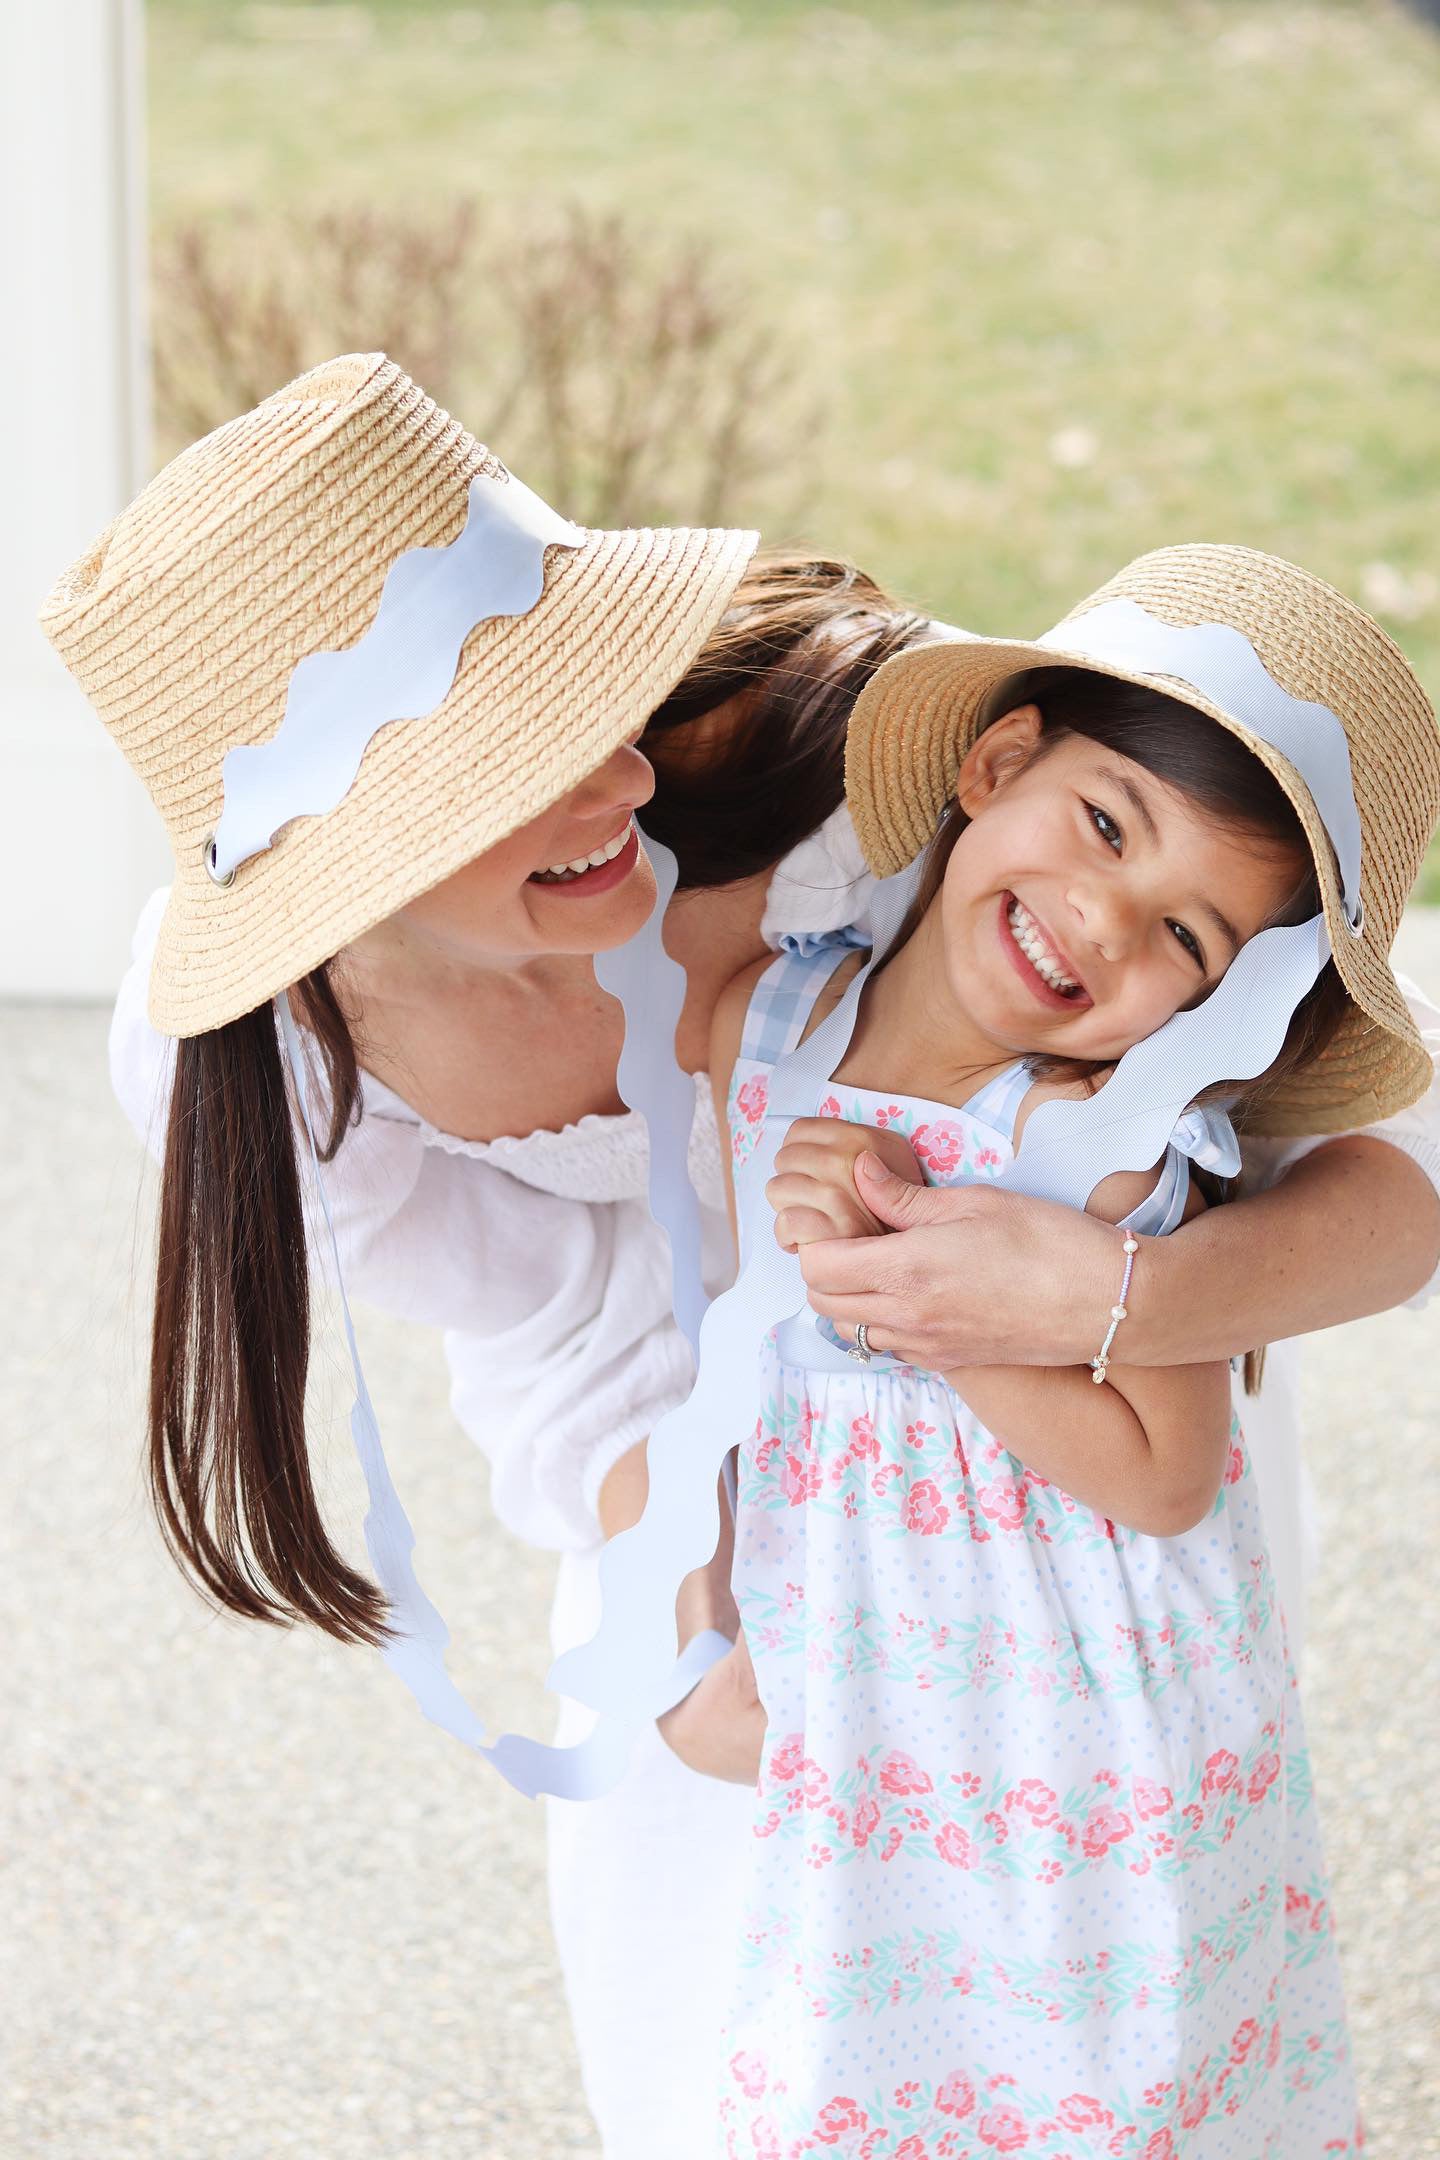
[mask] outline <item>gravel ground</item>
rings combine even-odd
[[[136,1474],[146,1214],[133,1143],[105,1088],[103,1015],[93,1010],[0,1007],[3,1125],[0,1386],[9,1488],[0,1515],[0,1616],[16,1649],[5,1748],[5,1921],[0,1949],[0,2152],[72,2160],[553,2160],[596,2152],[570,2050],[544,1907],[541,1816],[421,1722],[372,1658],[208,1618],[162,1559]],[[1440,1396],[1440,1316],[1400,1313],[1319,1338],[1309,1360],[1306,1420],[1328,1545],[1317,1593],[1306,1685],[1361,2066],[1376,2160],[1440,2155],[1440,1958],[1432,1797],[1437,1785],[1437,1483],[1431,1464]],[[495,1716],[539,1724],[539,1672],[548,1565],[502,1538],[488,1518],[480,1469],[449,1420],[437,1341],[365,1315],[366,1361],[433,1589],[470,1657],[466,1676]],[[331,1440],[325,1479],[337,1522],[359,1519],[345,1427],[345,1375],[331,1353],[316,1381]],[[1440,912],[1410,919],[1403,949],[1413,972],[1440,985]]]

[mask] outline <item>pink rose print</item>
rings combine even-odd
[[[838,1119],[843,1115],[841,1104],[834,1095],[828,1095],[820,1104],[817,1112],[817,1116]]]
[[[1235,2062],[1245,2062],[1262,2040],[1262,2030],[1257,2020],[1248,2017],[1237,2028],[1232,2040],[1231,2055]]]
[[[751,2135],[757,2160],[782,2160],[782,2150],[779,2134],[772,2118],[766,2116],[758,2119],[752,2126]]]
[[[730,2059],[729,2067],[732,2075],[747,2099],[758,2099],[765,2093],[767,2081],[766,2067],[763,2058],[752,2052],[741,2050]]]
[[[978,1500],[985,1515],[1007,1529],[1014,1530],[1019,1529],[1024,1519],[1026,1504],[1025,1484],[1005,1475],[995,1480],[990,1485],[977,1487]]]
[[[1235,1782],[1238,1769],[1238,1758],[1230,1750],[1222,1749],[1212,1754],[1207,1760],[1202,1781],[1202,1793],[1206,1799],[1229,1790]]]
[[[1094,1859],[1103,1858],[1110,1847],[1121,1842],[1132,1834],[1133,1825],[1128,1815],[1108,1804],[1101,1804],[1091,1810],[1085,1821],[1082,1836],[1082,1847],[1087,1858]]]
[[[1255,1764],[1247,1785],[1247,1794],[1250,1801],[1255,1804],[1260,1801],[1278,1777],[1280,1770],[1280,1759],[1277,1753],[1270,1752],[1261,1756]]]
[[[930,2160],[928,2149],[922,2136],[912,2134],[904,2139],[894,2152],[894,2160]]]
[[[823,1805],[828,1798],[829,1776],[824,1767],[807,1757],[802,1762],[800,1769],[807,1804],[813,1807]]]
[[[903,1517],[906,1528],[925,1536],[938,1534],[944,1530],[949,1521],[950,1511],[941,1498],[940,1490],[932,1479],[917,1480],[907,1493],[904,1505]]]
[[[748,1124],[756,1124],[763,1118],[768,1100],[768,1081],[763,1075],[753,1077],[745,1081],[735,1093],[735,1107]]]
[[[1017,2109],[1007,2103],[993,2108],[980,2118],[976,2129],[981,2141],[999,2152],[1009,2153],[1021,2150],[1029,2143],[1029,2135],[1022,2116]]]
[[[1008,1810],[1019,1810],[1028,1815],[1035,1826],[1042,1827],[1055,1820],[1058,1812],[1057,1796],[1051,1788],[1038,1778],[1027,1778],[1005,1795],[1005,1805]]]
[[[856,1804],[851,1826],[851,1841],[857,1849],[864,1849],[869,1839],[878,1828],[881,1820],[881,1809],[874,1797],[867,1795]]]
[[[892,1751],[884,1758],[879,1771],[879,1782],[883,1790],[897,1796],[929,1793],[934,1789],[930,1775],[919,1767],[909,1755],[899,1751]]]
[[[965,1134],[962,1128],[945,1120],[919,1125],[911,1137],[911,1145],[920,1163],[934,1175],[943,1176],[955,1171],[963,1158]]]
[[[1073,2094],[1060,2102],[1056,2112],[1059,2120],[1066,2129],[1078,2131],[1091,2128],[1111,2129],[1114,2125],[1114,2115],[1095,2098],[1082,2094]]]
[[[1229,1451],[1224,1480],[1225,1485],[1234,1485],[1240,1481],[1245,1472],[1245,1459],[1241,1447],[1232,1445]]]
[[[1182,2097],[1179,2118],[1181,2126],[1187,2130],[1197,2128],[1205,2120],[1210,2108],[1210,2094],[1207,2088],[1197,2085],[1188,2098]]]
[[[797,1776],[805,1759],[803,1734],[797,1733],[788,1736],[773,1752],[770,1759],[770,1773],[773,1778],[781,1782],[787,1782]]]
[[[869,2116],[852,2098],[837,2096],[824,2105],[817,2118],[816,2133],[823,2143],[835,2144],[846,2131],[867,2129]]]
[[[878,1461],[880,1454],[880,1444],[874,1433],[873,1422],[869,1415],[863,1415],[853,1420],[850,1427],[851,1439],[849,1452],[852,1459]]]
[[[1154,2133],[1147,2142],[1143,2154],[1143,2160],[1177,2160],[1177,2152],[1171,2131],[1167,2128]]]
[[[963,2072],[956,2070],[944,2080],[935,2093],[935,2107],[942,2113],[961,2119],[973,2112],[976,2097],[973,2085]]]
[[[1169,1812],[1173,1804],[1173,1796],[1169,1788],[1145,1777],[1136,1777],[1133,1782],[1133,1798],[1136,1811],[1141,1820],[1152,1820]]]
[[[949,1864],[962,1869],[971,1869],[975,1864],[976,1850],[971,1839],[964,1829],[955,1823],[946,1823],[936,1835],[934,1843],[939,1856]]]
[[[791,1507],[802,1505],[820,1491],[823,1480],[823,1468],[814,1457],[806,1458],[789,1451],[786,1456],[784,1468],[781,1474],[781,1488]]]

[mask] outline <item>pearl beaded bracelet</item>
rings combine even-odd
[[[1125,1257],[1123,1277],[1118,1302],[1111,1307],[1110,1324],[1099,1352],[1091,1361],[1093,1383],[1099,1385],[1107,1380],[1109,1354],[1119,1326],[1128,1317],[1127,1300],[1139,1244],[1133,1233],[1127,1230],[1124,1235],[1123,1250]]]

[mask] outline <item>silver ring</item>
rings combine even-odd
[[[872,1352],[868,1338],[868,1325],[862,1322],[857,1325],[854,1344],[848,1348],[847,1355],[857,1363],[868,1365],[872,1360]]]

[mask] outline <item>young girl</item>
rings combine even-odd
[[[1104,1177],[1089,1209],[1115,1223],[1114,1304],[1092,1367],[923,1373],[804,1316],[773,1329],[763,1349],[760,1418],[740,1462],[735,1588],[769,1726],[721,2118],[729,2154],[768,2160],[814,2151],[885,2160],[963,2160],[1019,2152],[1054,2160],[1310,2160],[1360,2149],[1343,2009],[1301,1727],[1250,1465],[1220,1365],[1148,1372],[1123,1366],[1126,1301],[1146,1296],[1146,1243],[1202,1205],[1189,1166],[1229,1174],[1238,1162],[1228,1119],[1210,1106],[1182,1115],[1158,1166]],[[846,767],[851,806],[873,868],[895,871],[951,795],[908,919],[862,993],[847,1052],[779,1153],[763,1195],[743,1170],[767,1119],[770,1070],[840,1001],[863,956],[841,938],[746,971],[717,1011],[715,1076],[729,1100],[743,1250],[773,1225],[783,1246],[870,1229],[851,1174],[862,1148],[936,1185],[997,1179],[1046,1101],[1098,1097],[1125,1052],[1204,999],[1263,928],[1340,915],[1339,875],[1308,788],[1232,704],[1126,670],[1047,667],[1015,682],[1024,649],[976,646],[892,661],[856,707]],[[1148,557],[1107,590],[1174,620],[1238,626],[1286,689],[1334,709],[1349,735],[1370,917],[1299,1002],[1279,1058],[1229,1106],[1271,1128],[1326,1090],[1334,1117],[1407,1055],[1378,969],[1440,799],[1440,742],[1413,677],[1374,625],[1300,572],[1228,549]]]

